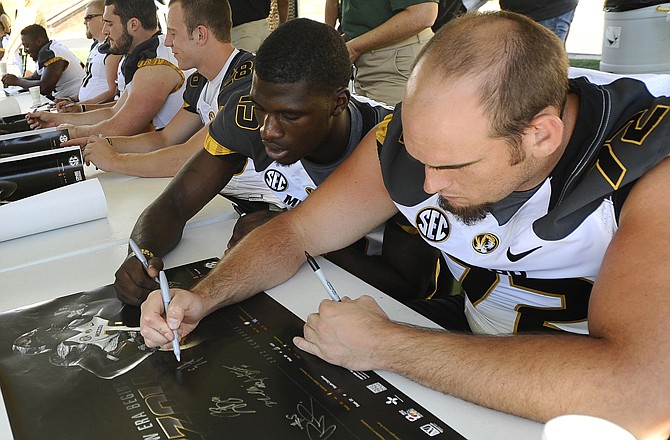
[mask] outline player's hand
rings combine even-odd
[[[232,235],[227,246],[229,250],[239,242],[239,241],[256,228],[262,225],[282,212],[280,211],[261,210],[259,211],[244,215],[239,218],[234,227]]]
[[[81,105],[68,99],[62,99],[56,101],[54,106],[58,113],[81,113],[82,109],[81,110]]]
[[[204,316],[205,310],[204,303],[201,297],[191,292],[181,289],[171,289],[172,299],[166,314],[164,314],[164,306],[160,290],[152,291],[141,306],[140,331],[148,348],[158,347],[171,348],[171,342],[174,337],[173,330],[177,330],[180,338],[187,336],[198,324]]]
[[[108,142],[104,138],[100,138],[96,136],[92,136],[88,138],[88,142],[82,150],[84,162],[88,165],[92,163],[99,169],[106,171],[111,170],[114,162],[119,156],[119,155]]]
[[[388,316],[370,296],[365,295],[355,300],[343,296],[341,302],[326,300],[320,304],[318,313],[310,314],[304,326],[304,337],[296,337],[292,340],[297,347],[321,358],[330,363],[354,370],[370,370],[379,368],[380,363],[376,361],[376,355],[382,352],[389,333],[396,324],[389,320]]]
[[[116,272],[114,285],[118,299],[128,304],[135,305],[139,305],[146,299],[150,292],[159,288],[159,284],[154,280],[158,275],[159,271],[163,269],[163,263],[161,259],[156,257],[149,259],[149,266],[146,271],[141,263],[132,253],[123,263]]]
[[[72,124],[67,123],[63,123],[58,125],[58,129],[63,130],[67,130],[70,138],[73,139],[83,137],[87,136],[86,135],[86,134],[82,132],[81,128]]]
[[[5,74],[1,79],[4,86],[10,86],[19,85],[18,82],[19,78],[15,75],[11,74]]]
[[[31,129],[35,129],[55,127],[59,125],[59,121],[60,119],[58,113],[44,112],[38,112],[26,113],[26,119],[31,128]]]
[[[82,137],[72,138],[66,141],[61,143],[61,147],[78,146],[83,150],[86,145],[94,139],[99,139],[99,137],[95,136],[84,136],[86,137]]]

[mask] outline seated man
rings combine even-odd
[[[86,162],[92,162],[102,170],[144,177],[172,177],[193,154],[202,148],[207,131],[206,126],[226,104],[231,94],[239,90],[248,91],[251,83],[254,56],[247,52],[236,50],[230,42],[231,14],[228,4],[219,0],[208,0],[197,2],[190,0],[173,0],[169,3],[168,12],[167,33],[165,45],[172,49],[181,69],[198,69],[186,81],[182,107],[164,129],[131,136],[110,136],[102,139],[98,136],[70,140],[66,145],[82,145]]]
[[[642,81],[627,78],[597,86],[584,77],[568,80],[568,60],[561,41],[550,31],[525,16],[507,12],[464,15],[445,24],[420,55],[408,81],[402,105],[357,147],[354,153],[303,204],[256,229],[241,241],[192,292],[175,288],[165,321],[160,292],[152,292],[142,305],[141,332],[148,346],[162,346],[173,340],[173,328],[184,338],[207,313],[284,282],[305,262],[304,251],[317,255],[348,244],[400,210],[430,244],[443,252],[452,272],[459,277],[465,291],[462,308],[436,306],[445,326],[467,319],[467,328],[451,332],[428,330],[391,321],[372,298],[325,300],[305,324],[304,335],[292,341],[299,348],[350,370],[392,370],[434,389],[505,412],[541,421],[563,414],[591,414],[617,423],[639,438],[667,439],[670,432],[670,377],[666,372],[670,353],[670,330],[666,323],[670,310],[668,249],[657,242],[670,225],[670,199],[664,194],[670,184],[670,97],[670,83],[651,89]]]
[[[63,124],[70,130],[71,137],[77,137],[93,135],[133,135],[144,131],[163,128],[181,107],[184,84],[184,73],[176,65],[176,61],[170,49],[164,46],[165,36],[158,32],[156,10],[153,0],[106,0],[103,16],[105,34],[110,44],[110,53],[124,55],[119,82],[120,98],[113,106],[80,113],[60,113],[38,112],[28,114],[27,118],[32,128],[52,127]]]
[[[85,67],[86,75],[78,94],[71,97],[81,104],[94,104],[110,102],[116,97],[117,88],[118,68],[122,55],[107,53],[109,46],[105,41],[105,36],[103,32],[104,23],[102,17],[104,10],[104,0],[93,0],[88,5],[85,11],[84,21],[86,28],[86,37],[95,41],[90,50]],[[62,105],[57,106],[60,110]]]
[[[219,0],[172,0],[169,5],[167,26],[168,32],[165,44],[173,50],[181,67],[199,69],[187,79],[183,106],[163,130],[129,136],[79,138],[65,142],[62,146],[83,145],[84,158],[87,163],[92,162],[99,168],[108,171],[145,177],[172,177],[195,152],[201,150],[207,130],[207,125],[226,104],[232,93],[242,90],[248,93],[252,76],[254,57],[251,53],[236,50],[230,42],[231,16],[228,4]],[[243,172],[233,177],[234,182],[223,189],[222,194],[232,199],[241,211],[264,209],[280,204],[254,170],[252,165],[248,165]],[[190,38],[196,32],[199,38]]]
[[[21,30],[21,37],[24,48],[31,58],[37,62],[37,71],[30,76],[25,78],[18,77],[12,74],[3,75],[2,81],[5,86],[19,86],[25,89],[35,86],[40,86],[40,94],[52,98],[62,98],[76,94],[81,86],[85,73],[81,62],[66,46],[55,40],[49,40],[46,29],[38,24],[32,24]]]
[[[388,113],[389,109],[366,100],[351,99],[347,86],[350,75],[350,66],[345,45],[336,31],[323,24],[305,19],[294,19],[279,27],[267,38],[258,50],[251,91],[238,91],[211,124],[204,148],[185,165],[165,191],[140,215],[131,236],[151,256],[162,257],[179,243],[185,223],[219,192],[235,174],[243,171],[251,158],[256,171],[263,174],[264,181],[288,208],[298,205],[350,154],[363,136]],[[436,256],[417,235],[411,235],[390,224],[394,240],[384,240],[384,250],[395,245],[407,249],[407,253],[382,251],[381,257],[368,257],[364,250],[350,248],[328,255],[351,270],[355,271],[383,290],[400,295],[425,291],[433,273]],[[150,275],[146,272],[136,258],[128,258],[117,271],[115,285],[119,299],[132,304],[140,304],[149,292],[156,287],[154,269],[163,267],[160,258],[150,258]],[[272,213],[267,211],[242,216],[242,229],[264,222]],[[404,256],[408,261],[396,261]]]

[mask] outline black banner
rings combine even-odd
[[[99,290],[67,296],[45,303],[0,314],[0,382],[14,436],[17,440],[53,438],[82,439],[372,439],[463,439],[460,435],[373,372],[350,371],[327,363],[296,348],[291,341],[293,336],[301,334],[304,322],[263,292],[240,304],[217,311],[203,320],[194,333],[182,341],[182,362],[178,363],[171,351],[148,351],[136,329],[139,312],[136,307],[124,306],[116,299],[114,289],[108,285]],[[216,258],[169,270],[167,274],[172,286],[188,288],[216,264]]]
[[[0,202],[14,201],[74,183],[85,180],[81,151],[79,147],[74,146],[10,157],[0,160],[0,188],[5,190],[0,192]]]

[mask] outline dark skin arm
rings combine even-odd
[[[19,86],[25,89],[39,85],[40,87],[40,94],[44,96],[51,95],[54,91],[56,86],[64,71],[68,67],[68,62],[64,60],[58,60],[45,67],[42,75],[41,76],[36,73],[26,78],[20,78],[14,75],[10,74],[5,75],[2,79],[5,86]]]
[[[218,194],[244,162],[244,158],[225,160],[213,156],[203,149],[192,157],[158,198],[140,215],[131,235],[140,248],[150,250],[156,257],[149,260],[148,274],[136,258],[127,258],[117,271],[114,285],[119,299],[129,304],[138,305],[144,301],[149,293],[157,288],[157,284],[153,279],[163,267],[161,258],[177,245],[181,239],[186,222],[198,212]]]

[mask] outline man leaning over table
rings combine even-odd
[[[308,316],[303,337],[294,338],[296,346],[337,365],[356,370],[392,370],[434,389],[492,408],[539,421],[573,412],[612,420],[642,439],[666,439],[670,433],[670,375],[666,374],[670,350],[670,331],[665,323],[670,312],[670,271],[665,267],[670,251],[658,242],[670,223],[670,200],[664,195],[670,183],[669,98],[654,96],[641,80],[623,79],[603,85],[593,85],[585,77],[567,80],[568,60],[561,41],[550,31],[518,13],[466,14],[448,23],[423,50],[408,82],[404,101],[376,132],[368,135],[350,158],[303,204],[252,232],[225,256],[216,269],[190,292],[175,288],[165,322],[160,294],[152,292],[142,306],[141,331],[149,346],[167,345],[175,328],[183,338],[207,313],[284,282],[304,263],[304,251],[317,255],[347,244],[400,210],[422,233],[424,239],[440,250],[465,289],[464,308],[438,309],[443,326],[464,313],[471,329],[451,332],[428,330],[390,321],[371,297],[322,302],[317,313]]]
[[[105,36],[103,32],[104,23],[102,17],[104,10],[104,0],[93,0],[88,3],[85,12],[84,21],[86,38],[93,40],[85,65],[85,76],[80,89],[68,99],[56,102],[56,107],[59,112],[68,112],[81,111],[81,105],[90,104],[107,103],[113,101],[116,96],[118,72],[121,56],[107,53],[109,45],[105,41]],[[73,101],[78,102],[73,105]]]
[[[131,136],[110,136],[106,138],[95,136],[70,140],[67,144],[78,144],[83,146],[84,158],[102,170],[144,177],[172,177],[195,152],[201,149],[207,132],[207,125],[225,105],[232,94],[239,90],[246,90],[250,87],[254,60],[254,56],[247,52],[238,50],[230,43],[231,11],[227,0],[172,0],[169,4],[165,45],[170,48],[182,69],[198,69],[186,81],[182,107],[164,129]]]
[[[172,49],[181,67],[187,69],[198,69],[187,80],[183,106],[163,130],[131,136],[118,136],[101,138],[97,136],[70,140],[61,145],[83,145],[84,161],[94,163],[99,169],[124,174],[145,177],[173,177],[194,153],[202,149],[210,122],[236,92],[241,90],[247,92],[250,88],[255,55],[235,49],[230,42],[231,11],[227,0],[171,0],[168,9],[166,45]],[[253,164],[248,163],[243,172],[234,176],[231,184],[222,189],[221,193],[232,200],[241,211],[264,209],[281,204],[263,182],[261,176],[253,170]]]
[[[251,158],[255,169],[284,206],[291,209],[318,192],[318,187],[351,153],[365,135],[390,112],[390,108],[364,98],[351,96],[347,87],[350,69],[345,45],[335,30],[321,23],[306,19],[294,19],[278,27],[262,44],[257,54],[251,90],[237,92],[212,123],[203,148],[189,160],[162,194],[140,215],[130,237],[149,255],[149,275],[131,253],[116,273],[115,288],[120,299],[131,304],[140,304],[157,285],[153,278],[163,266],[161,258],[180,242],[185,223],[228,184],[232,176],[247,167]],[[425,295],[434,276],[437,254],[416,234],[409,234],[391,219],[384,230],[381,250],[374,247],[380,240],[375,236],[329,254],[328,258],[379,288],[400,299],[407,295]],[[262,210],[242,216],[235,227],[230,247],[256,226],[279,214],[274,211]]]
[[[110,43],[110,53],[125,55],[121,68],[118,85],[121,96],[113,106],[77,113],[58,113],[42,112],[28,113],[27,118],[32,128],[52,127],[62,124],[70,130],[71,137],[79,137],[92,135],[131,135],[152,129],[161,129],[172,119],[182,105],[182,95],[185,83],[184,73],[177,65],[172,51],[163,44],[166,37],[159,32],[155,5],[153,0],[106,0],[103,15],[104,26],[103,30]]]

